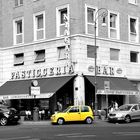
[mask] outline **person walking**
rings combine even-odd
[[[62,104],[59,102],[57,102],[57,109],[59,112],[62,111]]]
[[[118,110],[118,104],[115,100],[114,105],[114,109],[117,110]]]

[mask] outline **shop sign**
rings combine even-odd
[[[35,87],[31,86],[30,89],[30,94],[33,95],[40,95],[40,87]]]
[[[99,90],[98,89],[97,94],[104,95],[140,95],[140,93],[138,91],[124,90]]]
[[[104,81],[104,90],[106,91],[110,89],[110,81]]]
[[[121,67],[117,67],[106,65],[102,65],[100,66],[96,66],[96,69],[97,75],[102,76],[116,76],[123,77],[124,76],[124,72],[122,68]],[[95,67],[94,67],[90,65],[88,68],[88,71],[91,72],[95,72]]]
[[[74,72],[74,70],[73,65],[65,65],[67,66],[55,67],[50,67],[35,69],[24,70],[13,72],[11,72],[11,80],[20,80],[27,79],[42,78],[54,76],[57,76],[69,74],[73,74]]]
[[[0,96],[0,99],[4,100],[17,99],[34,99],[34,96],[35,95],[24,94],[21,94],[17,95],[6,95]],[[37,99],[40,98],[51,98],[49,97],[53,96],[54,93],[45,93],[43,94],[37,95],[35,96]]]

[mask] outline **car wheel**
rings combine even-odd
[[[4,126],[7,124],[7,118],[4,117],[0,119],[0,123],[3,127]]]
[[[128,123],[132,122],[131,121],[131,117],[127,115],[125,118],[125,122]]]
[[[64,124],[64,119],[62,118],[58,118],[57,123],[57,124],[61,125]]]
[[[87,120],[85,120],[87,124],[91,124],[93,121],[93,119],[89,117],[87,118],[85,119]]]

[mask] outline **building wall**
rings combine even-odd
[[[89,35],[85,34],[85,4],[98,8],[102,7],[106,8],[110,11],[118,12],[120,16],[120,39],[118,40],[108,38],[108,19],[106,19],[107,24],[106,28],[101,26],[101,20],[99,17],[97,44],[98,48],[97,65],[104,65],[119,66],[123,68],[125,75],[128,79],[132,79],[136,81],[140,81],[140,75],[139,71],[140,67],[140,54],[138,54],[138,63],[130,63],[130,51],[140,52],[140,43],[130,43],[128,40],[128,15],[136,17],[140,17],[140,4],[136,5],[128,4],[128,1],[116,0],[100,0],[96,1],[90,0],[45,0],[41,0],[34,2],[31,0],[24,0],[23,6],[15,7],[13,1],[9,0],[1,0],[2,4],[2,29],[0,34],[3,38],[0,42],[2,42],[0,51],[1,55],[2,62],[0,62],[0,67],[4,69],[1,77],[2,83],[10,78],[11,71],[42,67],[45,66],[59,65],[63,65],[68,62],[66,60],[58,61],[57,47],[65,45],[63,37],[56,37],[56,7],[64,5],[69,4],[70,10],[70,22],[71,44],[72,62],[74,62],[75,68],[75,73],[82,73],[91,75],[95,75],[87,70],[90,65],[94,65],[94,59],[87,58],[87,45],[94,45],[94,35]],[[40,11],[45,11],[46,24],[45,27],[46,29],[45,40],[33,42],[33,14]],[[13,46],[13,21],[15,18],[24,16],[24,44]],[[34,51],[39,49],[46,49],[46,61],[43,63],[34,64]],[[14,60],[14,53],[24,53],[24,62],[25,62],[23,66],[13,66]],[[110,53],[109,55],[110,48],[120,49],[120,56],[119,61],[110,61]]]
[[[24,43],[29,43],[33,42],[33,14],[41,11],[45,11],[46,25],[46,39],[56,38],[56,7],[57,7],[68,4],[70,5],[71,15],[71,34],[82,32],[81,29],[83,25],[79,25],[81,19],[81,15],[79,14],[79,10],[81,7],[81,1],[79,0],[63,0],[59,1],[55,0],[48,1],[44,0],[40,0],[35,2],[32,1],[34,0],[24,0],[24,2],[23,6],[15,7],[14,5],[14,1],[9,0],[5,1],[3,0],[3,17],[2,15],[3,21],[3,29],[4,27],[3,34],[3,48],[13,46],[13,20],[16,18],[24,16],[24,32],[25,36],[24,39]],[[8,35],[9,39],[7,41],[7,37]],[[6,29],[5,27],[6,24]]]

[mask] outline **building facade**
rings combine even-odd
[[[1,100],[10,101],[10,104],[15,107],[26,110],[31,109],[36,106],[41,107],[45,107],[53,113],[56,108],[56,102],[59,101],[63,104],[63,108],[73,104],[78,105],[85,104],[90,105],[94,108],[95,95],[97,97],[98,105],[98,109],[105,109],[112,101],[117,101],[119,105],[126,103],[140,102],[139,88],[140,90],[140,47],[140,27],[139,23],[140,17],[139,13],[140,5],[140,0],[125,0],[127,1],[117,0],[63,0],[1,0],[0,35],[0,61],[0,72],[1,70],[0,79],[1,86],[0,89],[0,96]],[[106,9],[107,15],[102,15],[102,8]],[[95,59],[97,53],[96,66],[95,63]],[[97,75],[95,75],[95,66],[96,68]],[[97,91],[95,88],[95,84],[97,84]],[[97,27],[95,30],[95,23],[96,22]],[[104,27],[102,23],[107,24]]]

